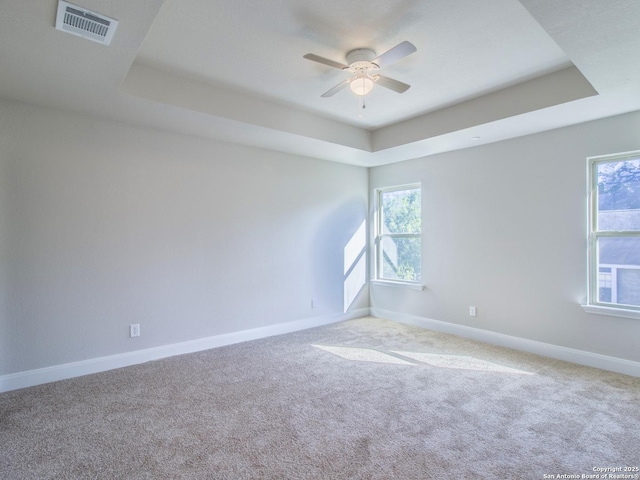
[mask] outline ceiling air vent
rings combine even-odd
[[[56,29],[100,43],[105,45],[109,45],[117,27],[119,21],[77,6],[62,0],[59,0],[56,21]]]

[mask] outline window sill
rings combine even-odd
[[[424,290],[426,286],[416,283],[400,282],[385,280],[372,279],[370,282],[371,284],[376,285],[388,286],[406,288],[417,290]]]
[[[637,319],[640,319],[640,311],[609,307],[602,306],[596,305],[581,305],[585,312],[593,314],[605,315],[612,316]]]

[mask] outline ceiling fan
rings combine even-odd
[[[306,54],[303,58],[345,71],[349,71],[353,75],[349,78],[344,80],[320,96],[324,97],[330,97],[346,87],[349,86],[353,93],[361,97],[370,93],[376,83],[395,92],[402,93],[409,89],[410,85],[376,73],[378,69],[385,67],[409,55],[417,50],[413,44],[408,41],[404,41],[377,57],[373,50],[366,48],[355,49],[347,53],[346,58],[347,65],[313,54]]]

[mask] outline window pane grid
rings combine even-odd
[[[631,155],[615,156],[590,160],[590,239],[589,243],[590,271],[589,300],[591,304],[634,310],[640,310],[640,152]]]
[[[377,251],[375,256],[376,262],[375,270],[377,279],[403,283],[419,284],[421,276],[421,190],[419,185],[409,185],[407,186],[377,190],[376,240],[375,245]]]

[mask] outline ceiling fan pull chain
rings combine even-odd
[[[365,99],[364,97],[360,96],[358,98],[358,104],[359,102],[358,108],[358,112],[357,116],[359,119],[363,118],[363,114],[362,110],[363,110],[366,108]]]

